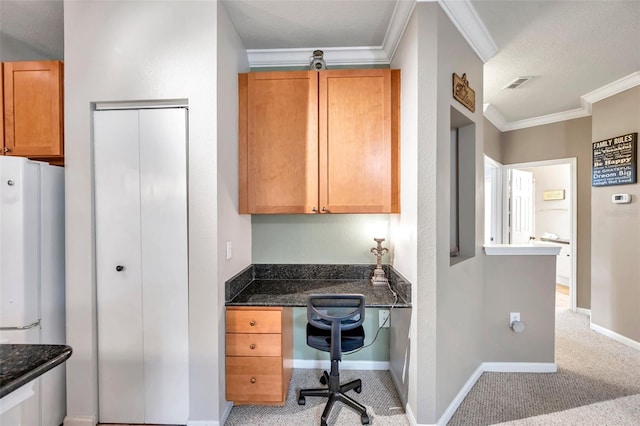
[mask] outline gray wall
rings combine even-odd
[[[605,187],[595,187],[591,189],[592,204],[591,208],[592,222],[591,268],[592,284],[591,319],[592,323],[640,343],[640,183]],[[596,103],[592,106],[593,116],[593,142],[633,132],[640,132],[640,85]],[[632,195],[632,203],[624,205],[611,204],[611,196],[617,193],[628,193]]]
[[[555,311],[555,278],[556,256],[493,256],[485,256],[485,292],[484,319],[486,330],[484,341],[484,362],[554,362]],[[519,312],[526,327],[523,333],[515,333],[509,326],[509,312]]]
[[[420,417],[420,423],[436,420],[444,413],[453,399],[482,361],[483,307],[485,302],[483,280],[483,258],[482,254],[484,205],[483,190],[484,175],[483,140],[484,125],[482,89],[483,77],[483,64],[455,27],[437,4],[429,3],[425,11],[429,16],[425,23],[434,24],[437,29],[437,133],[437,165],[436,198],[430,200],[437,208],[437,245],[436,250],[437,274],[436,291],[437,305],[436,354],[437,358],[436,381],[436,418]],[[459,180],[460,209],[464,209],[469,216],[460,215],[460,233],[466,232],[472,241],[472,257],[451,266],[449,254],[449,241],[450,215],[449,211],[450,183],[450,153],[448,138],[451,126],[450,115],[452,107],[475,123],[475,146],[467,147],[465,157],[460,161]],[[475,114],[471,112],[453,98],[451,92],[451,79],[454,72],[459,74],[465,73],[476,94]],[[427,55],[424,59],[429,62],[433,59]],[[433,16],[437,17],[437,22],[430,22]],[[430,182],[422,182],[427,188]],[[419,259],[427,257],[425,252]]]
[[[591,305],[591,219],[591,116],[567,121],[517,130],[502,133],[502,164],[510,164],[575,157],[577,162],[577,280],[577,307],[589,309]]]
[[[412,281],[413,310],[398,312],[390,337],[392,345],[390,357],[393,375],[402,397],[407,399],[410,413],[418,424],[434,424],[481,362],[482,352],[480,343],[483,335],[483,263],[481,255],[482,188],[482,64],[440,8],[437,3],[417,3],[391,67],[402,69],[402,214],[392,219],[392,234],[397,256],[394,267]],[[449,142],[451,107],[475,124],[475,146],[471,158],[471,201],[474,220],[467,229],[475,240],[474,256],[451,267],[449,254],[450,206],[450,151]],[[451,97],[451,75],[466,73],[476,93],[476,114],[469,111]]]
[[[487,156],[500,163],[503,163],[501,146],[502,148],[501,140],[502,134],[498,128],[493,125],[490,121],[485,118],[484,121],[484,132],[483,136],[484,140],[484,152]]]

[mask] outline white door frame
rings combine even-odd
[[[498,244],[503,243],[502,216],[503,197],[502,193],[503,189],[502,176],[502,171],[503,165],[485,154],[484,157],[484,168],[488,165],[495,168],[496,170],[495,182],[491,182],[495,190],[495,198],[491,200],[492,207],[496,212],[495,217],[490,218],[492,226],[495,231],[495,239],[490,243]],[[485,200],[487,195],[485,192]],[[485,216],[487,213],[485,208],[485,210]]]
[[[577,160],[575,157],[567,158],[539,161],[504,165],[502,174],[503,178],[502,182],[503,188],[503,206],[507,206],[509,194],[508,187],[509,183],[508,181],[511,169],[517,169],[568,164],[570,166],[571,198],[570,202],[571,208],[571,245],[570,249],[571,255],[571,275],[569,284],[571,304],[571,310],[576,313],[577,303],[577,248],[578,244],[577,223]],[[508,235],[509,230],[508,213],[507,209],[503,209],[503,241],[506,241],[505,237]]]

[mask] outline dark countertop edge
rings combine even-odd
[[[251,264],[226,281],[225,284],[225,306],[306,306],[305,304],[297,303],[285,303],[277,305],[273,303],[242,303],[234,302],[237,296],[251,286],[257,278],[254,267],[270,266],[292,268],[321,267],[327,267],[331,268],[340,267],[351,267],[367,269],[369,276],[375,267],[376,264],[267,264]],[[383,266],[391,284],[398,296],[396,307],[411,307],[411,283],[390,264],[384,264]],[[292,280],[292,277],[280,277],[276,278],[271,277],[267,278],[260,278],[260,280],[270,280],[277,281],[281,279]],[[366,307],[372,307],[389,308],[393,304],[371,304]],[[325,278],[330,281],[334,279],[361,279],[353,277],[341,277],[337,278]],[[293,280],[307,281],[308,278],[293,278]]]
[[[35,379],[55,367],[66,361],[72,355],[72,349],[70,346],[66,346],[63,352],[51,359],[35,367],[26,373],[10,382],[6,383],[0,390],[0,399]]]
[[[279,304],[264,302],[266,303],[252,302],[226,302],[224,306],[231,307],[298,307],[306,308],[308,305],[301,303],[277,303]],[[384,304],[386,303],[378,304],[365,304],[365,308],[373,308],[390,309],[393,305],[393,309],[400,309],[411,308],[411,304],[403,302],[399,300],[397,304]]]

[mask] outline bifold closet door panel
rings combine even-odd
[[[145,423],[144,390],[145,377],[142,317],[141,256],[139,152],[138,112],[133,110],[114,110],[94,112],[94,150],[97,292],[99,410],[101,423]]]
[[[97,283],[98,291],[98,346],[100,423],[185,424],[188,420],[188,284],[187,261],[186,109],[167,109],[115,110],[97,111],[94,116]]]
[[[188,303],[187,216],[186,145],[186,109],[142,109],[139,114],[140,131],[140,179],[141,233],[144,355],[146,423],[184,424],[188,419],[189,412],[188,365]]]

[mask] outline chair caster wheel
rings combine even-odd
[[[322,385],[326,385],[327,384],[327,380],[326,380],[325,376],[321,376],[319,380]]]
[[[362,392],[362,388],[363,387],[359,386],[355,388],[354,387],[354,391],[359,394]]]
[[[327,422],[323,420],[321,420],[321,426],[327,426]]]
[[[364,414],[362,415],[361,416],[361,421],[362,425],[366,425],[370,423],[370,421],[368,415]]]
[[[304,396],[302,396],[298,398],[298,405],[305,405],[306,401]]]

